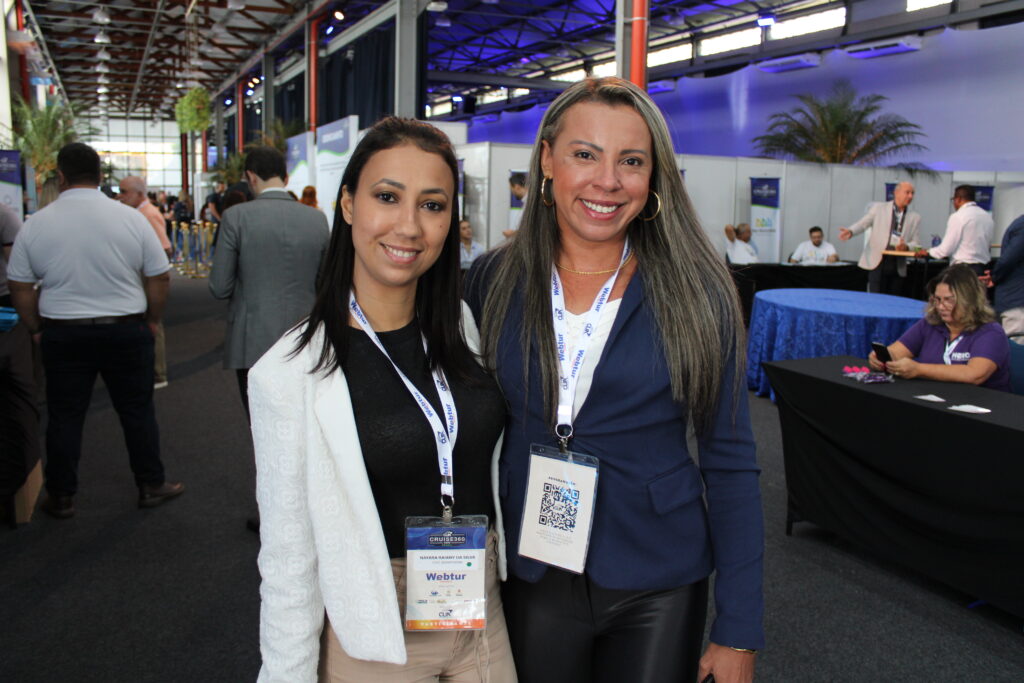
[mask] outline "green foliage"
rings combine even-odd
[[[257,145],[274,147],[283,153],[287,153],[287,139],[293,136],[300,134],[306,130],[306,124],[300,120],[294,120],[286,123],[280,118],[276,118],[271,125],[269,134],[262,132],[257,140],[247,146]]]
[[[240,181],[243,176],[245,160],[245,153],[241,154],[231,154],[213,166],[211,170],[211,174],[214,182],[224,182],[228,187]]]
[[[56,177],[57,155],[62,147],[78,139],[80,132],[87,135],[94,133],[92,129],[79,131],[76,127],[73,109],[60,103],[52,103],[42,108],[36,108],[21,97],[17,97],[12,102],[14,125],[12,141],[15,149],[20,151],[25,162],[31,165],[34,170],[37,187],[41,187],[46,180]]]
[[[906,153],[927,150],[916,141],[924,136],[920,126],[894,114],[881,113],[882,105],[888,98],[877,94],[858,97],[857,92],[847,80],[837,80],[826,97],[820,99],[808,93],[795,96],[803,104],[789,112],[776,113],[769,117],[767,134],[755,137],[753,141],[766,156],[824,163],[876,165],[886,158]]]
[[[182,133],[207,131],[211,124],[211,113],[210,98],[204,87],[194,87],[179,99],[175,107],[176,120]]]

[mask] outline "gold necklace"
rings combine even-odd
[[[560,269],[574,274],[587,276],[609,274],[617,271],[624,267],[633,258],[633,253],[631,250],[626,259],[625,259],[618,267],[606,270],[594,271],[581,271],[572,269],[556,263],[556,267]]]

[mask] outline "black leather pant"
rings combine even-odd
[[[689,683],[696,680],[707,608],[708,579],[674,589],[650,591],[614,590],[599,587],[588,577],[550,568],[536,585],[510,576],[505,585],[503,599],[511,643],[520,683]]]

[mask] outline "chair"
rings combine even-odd
[[[1024,395],[1024,345],[1011,341],[1009,342],[1010,352],[1010,357],[1011,389],[1014,394]]]

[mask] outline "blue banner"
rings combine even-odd
[[[347,155],[350,146],[351,124],[348,118],[344,118],[317,128],[317,154],[323,153],[339,155]]]
[[[294,175],[299,165],[308,163],[307,148],[307,133],[303,133],[298,135],[291,137],[286,140],[286,151],[287,171],[289,175]]]
[[[20,164],[20,152],[12,150],[0,150],[0,202],[16,213],[19,217],[23,217],[24,210],[23,203]]]
[[[781,234],[779,230],[780,218],[780,179],[751,177],[751,198],[750,221],[752,236],[751,242],[761,262],[779,262],[780,240]]]
[[[314,179],[320,205],[327,215],[329,225],[333,226],[341,180],[352,150],[357,140],[359,129],[358,117],[353,115],[332,122],[317,128],[315,143],[315,162]]]
[[[975,201],[980,207],[989,212],[992,211],[994,192],[994,186],[987,186],[973,185],[975,192]]]

